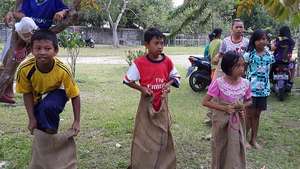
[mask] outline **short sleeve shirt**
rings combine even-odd
[[[274,56],[267,50],[266,50],[264,55],[260,56],[257,55],[256,50],[253,50],[253,51],[245,53],[244,56],[245,62],[249,64],[248,65],[246,76],[248,80],[249,80],[251,85],[252,95],[255,97],[265,97],[270,95],[270,85],[269,78],[270,68],[271,64],[275,62]]]
[[[239,83],[234,85],[233,84],[229,84],[224,78],[224,76],[222,76],[213,81],[209,86],[207,94],[215,98],[217,98],[228,103],[235,103],[239,101],[243,101],[248,100],[251,98],[251,91],[250,84],[248,80],[243,78],[240,78]]]
[[[21,8],[21,12],[25,14],[25,16],[30,17],[32,18],[40,29],[47,29],[51,26],[53,21],[52,21],[55,14],[56,13],[63,10],[64,9],[68,9],[68,7],[61,1],[63,0],[23,0]]]
[[[249,43],[249,39],[244,37],[243,37],[241,42],[237,43],[232,42],[231,36],[227,37],[222,41],[222,42],[219,52],[223,54],[229,51],[235,51],[242,55],[243,55],[247,48]]]
[[[73,77],[71,72],[67,66],[62,62],[55,57],[55,63],[51,71],[47,73],[43,73],[39,71],[37,67],[35,58],[32,58],[25,61],[20,65],[17,74],[16,92],[21,93],[33,93],[34,98],[34,102],[37,103],[43,95],[49,92],[59,88],[64,88],[68,97],[73,98],[79,95],[79,89]]]
[[[138,57],[130,67],[123,80],[125,84],[126,83],[129,83],[135,81],[139,81],[139,82],[141,86],[149,88],[153,93],[154,98],[152,103],[155,110],[159,109],[161,104],[161,100],[162,90],[164,86],[168,81],[172,79],[174,80],[174,84],[172,85],[179,87],[180,81],[180,76],[173,63],[170,58],[164,55],[164,58],[160,61],[153,61],[146,55],[147,56],[142,56]]]

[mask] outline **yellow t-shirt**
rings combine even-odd
[[[30,58],[25,61],[20,65],[18,69],[17,76],[16,91],[19,93],[33,93],[35,104],[42,96],[42,95],[59,88],[64,88],[68,97],[73,98],[79,95],[79,89],[76,83],[73,78],[72,74],[69,68],[61,61],[55,57],[55,63],[51,71],[47,73],[43,73],[39,71],[36,65],[36,58]]]

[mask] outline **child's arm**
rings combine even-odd
[[[223,105],[213,102],[212,101],[213,97],[209,95],[206,95],[203,100],[202,103],[202,105],[211,109],[215,109],[220,111],[224,111],[228,113],[229,114],[234,112],[237,110],[235,110],[233,105]]]
[[[20,19],[25,16],[22,12],[19,11],[22,4],[23,0],[16,0],[16,3],[15,8],[10,8],[12,9],[8,12],[7,13],[3,19],[4,23],[8,26],[9,26],[11,22],[15,19],[18,21],[18,20],[22,20]]]
[[[250,107],[248,106],[252,105],[252,98],[249,99],[244,102],[244,107]]]
[[[72,125],[72,129],[76,130],[75,131],[75,135],[74,133],[75,137],[80,131],[80,108],[81,110],[80,96],[77,96],[71,99],[72,100],[72,104],[74,116],[74,120]]]
[[[31,134],[33,134],[33,129],[37,128],[37,123],[36,119],[34,115],[34,103],[33,94],[31,93],[25,93],[27,94],[23,94],[23,98],[25,106],[29,120],[28,127],[29,131],[30,129]]]
[[[130,87],[139,91],[143,94],[141,95],[148,97],[148,96],[152,96],[153,93],[152,90],[146,87],[143,87],[137,84],[133,81],[134,82],[131,82],[127,83],[123,82]]]

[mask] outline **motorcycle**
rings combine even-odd
[[[191,64],[191,65],[188,69],[186,76],[187,77],[189,77],[189,84],[193,91],[198,92],[203,91],[211,82],[211,67],[210,62],[202,58],[197,57],[193,56],[191,56],[188,58]]]
[[[291,71],[295,65],[295,63],[294,62],[291,62],[287,63],[276,63],[272,66],[274,66],[273,72],[273,76],[271,80],[271,81],[273,84],[272,89],[280,101],[283,101],[289,92],[291,92],[292,86],[293,88],[293,84],[291,81]]]
[[[81,38],[83,42],[84,42],[86,47],[94,48],[95,46],[95,42],[93,38],[89,35],[87,35],[89,34],[85,32],[81,32]]]
[[[87,37],[89,38],[84,39],[85,45],[87,47],[94,48],[95,46],[95,42],[91,37]]]

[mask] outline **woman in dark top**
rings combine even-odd
[[[295,41],[292,39],[291,32],[288,26],[284,26],[279,29],[279,35],[272,44],[271,50],[274,51],[275,62],[272,67],[271,72],[271,78],[272,80],[272,75],[276,67],[280,64],[287,64],[290,70],[290,82],[292,83],[294,78],[295,70],[295,66],[294,64],[290,62],[292,57],[292,53],[295,46]]]

